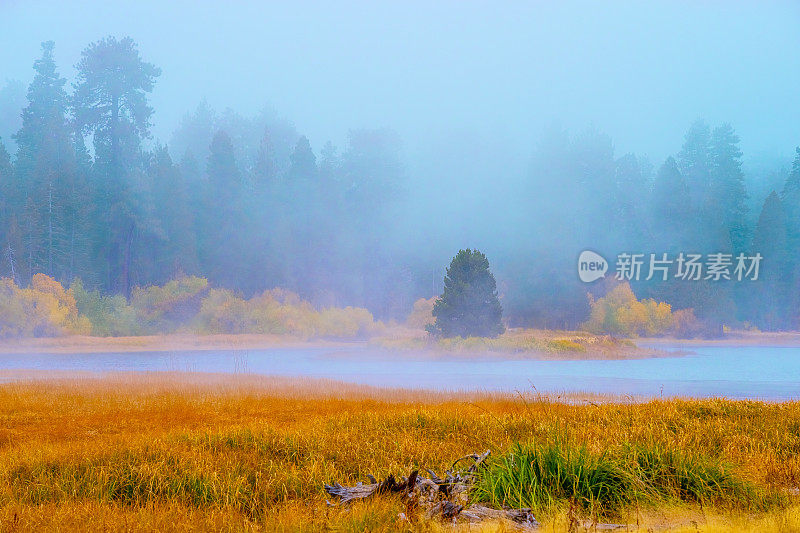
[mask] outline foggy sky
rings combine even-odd
[[[524,164],[543,128],[554,121],[573,130],[593,125],[612,136],[618,153],[637,152],[658,161],[677,150],[690,121],[701,116],[712,124],[729,120],[739,132],[746,156],[790,156],[800,140],[800,6],[795,2],[705,2],[702,7],[689,2],[636,3],[474,2],[258,2],[70,1],[0,0],[0,77],[30,82],[33,61],[40,56],[40,42],[53,39],[62,74],[71,79],[80,52],[88,43],[109,34],[134,37],[144,58],[164,69],[153,94],[155,137],[166,142],[182,116],[205,97],[213,107],[251,113],[268,104],[295,124],[317,151],[327,139],[342,147],[348,128],[390,127],[403,138],[410,171],[447,145],[452,134],[477,145],[501,148],[514,165]]]

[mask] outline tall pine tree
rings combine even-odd
[[[43,272],[63,280],[72,273],[69,267],[72,261],[70,243],[72,227],[83,226],[78,217],[80,206],[87,199],[75,196],[77,173],[74,147],[67,115],[68,98],[64,88],[66,80],[58,74],[54,58],[54,43],[49,41],[42,44],[42,57],[34,63],[35,74],[27,95],[28,103],[22,114],[22,128],[14,135],[18,148],[16,163],[16,179],[10,199],[11,207],[21,224],[23,249],[18,255],[23,279],[29,279],[34,273]]]
[[[751,249],[752,254],[759,253],[763,257],[756,288],[747,292],[753,296],[750,303],[751,313],[758,327],[767,330],[785,329],[790,323],[788,313],[790,278],[787,250],[787,234],[786,219],[782,203],[778,195],[774,191],[765,199],[754,233]]]
[[[744,182],[741,159],[742,153],[739,148],[739,138],[730,124],[723,124],[713,130],[711,138],[711,170],[712,180],[707,212],[728,233],[734,253],[746,250],[749,237],[747,223],[747,193]]]
[[[161,69],[142,60],[136,45],[129,36],[119,40],[112,36],[90,44],[81,54],[73,99],[75,122],[82,133],[93,135],[95,154],[94,168],[97,191],[95,217],[102,222],[102,231],[94,239],[101,258],[99,264],[107,264],[107,288],[128,295],[131,288],[131,268],[137,235],[145,230],[134,183],[143,181],[144,162],[140,147],[142,139],[148,137],[153,110],[148,104],[147,93],[151,92]]]

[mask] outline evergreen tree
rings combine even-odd
[[[225,131],[220,130],[215,135],[210,146],[210,153],[207,164],[205,190],[201,212],[205,223],[200,226],[201,230],[198,236],[201,263],[210,280],[221,287],[236,288],[244,279],[243,275],[242,251],[248,244],[242,230],[245,222],[242,217],[240,208],[243,194],[243,180],[235,159],[233,143]]]
[[[712,179],[709,203],[706,211],[713,220],[718,222],[724,230],[728,232],[734,253],[746,250],[748,239],[746,193],[741,160],[742,153],[739,148],[739,138],[732,127],[728,123],[713,129],[711,140],[711,147]]]
[[[2,196],[0,200],[5,204],[7,196],[10,191],[10,186],[13,179],[13,168],[9,152],[7,150],[2,138],[0,138],[0,193]],[[6,219],[4,215],[2,219]]]
[[[646,221],[646,213],[642,208],[642,199],[647,197],[649,192],[647,178],[644,173],[640,160],[633,154],[627,154],[616,161],[614,191],[612,202],[610,226],[618,229],[611,236],[616,242],[609,243],[611,249],[641,249],[645,243],[648,225]]]
[[[434,333],[446,337],[462,336],[496,337],[506,330],[501,322],[502,308],[497,295],[495,279],[489,269],[489,262],[485,255],[477,250],[460,250],[451,262],[444,279],[444,289],[442,294],[436,301],[432,312],[436,322],[429,330]]]
[[[263,135],[259,144],[255,165],[253,169],[249,192],[245,195],[243,208],[251,222],[248,226],[248,238],[251,244],[247,248],[245,261],[250,267],[248,274],[250,281],[248,288],[252,291],[274,286],[280,275],[279,268],[274,258],[280,253],[275,247],[275,229],[279,223],[277,214],[279,208],[277,197],[279,192],[277,168],[272,137],[268,128],[264,128]]]
[[[76,162],[74,179],[71,183],[71,189],[69,193],[71,201],[71,208],[68,214],[66,235],[69,241],[69,247],[66,281],[79,277],[90,286],[95,286],[99,284],[97,277],[97,267],[92,262],[92,236],[97,234],[96,222],[92,218],[92,207],[91,202],[94,191],[94,184],[92,180],[92,160],[85,143],[83,136],[78,133],[73,133],[73,146]]]
[[[711,130],[704,120],[698,118],[690,127],[685,135],[682,147],[677,157],[679,169],[685,177],[694,206],[702,206],[706,201],[711,181],[711,156],[710,152]]]
[[[0,141],[0,235],[5,236],[0,239],[0,273],[4,273],[2,277],[11,277],[11,266],[7,259],[9,253],[13,256],[8,239],[11,215],[9,197],[12,191],[11,188],[13,184],[13,168],[9,154],[1,138]]]
[[[651,219],[652,233],[655,237],[659,250],[668,251],[678,251],[685,243],[684,224],[691,212],[691,202],[688,188],[684,178],[678,167],[676,160],[672,157],[668,157],[659,170],[656,176],[653,188]]]
[[[76,177],[76,162],[71,132],[67,120],[67,95],[64,89],[66,80],[57,73],[54,57],[54,43],[49,41],[42,44],[42,57],[34,63],[35,74],[27,95],[28,103],[22,114],[22,126],[14,137],[17,143],[16,178],[10,196],[11,207],[22,222],[23,245],[21,265],[25,265],[25,280],[38,271],[63,279],[69,273],[70,251],[69,245],[70,223],[84,198],[76,198],[73,194]]]
[[[276,209],[277,223],[274,230],[276,248],[284,251],[280,267],[280,277],[288,287],[306,297],[310,297],[315,290],[316,281],[313,263],[315,259],[314,251],[317,243],[315,229],[318,221],[319,205],[319,196],[316,157],[307,138],[302,135],[297,141],[289,159],[290,163],[285,179],[281,182],[276,197],[279,204]]]
[[[273,185],[276,173],[276,169],[274,149],[269,131],[265,129],[264,134],[259,144],[254,171],[253,183],[257,191],[266,191]]]
[[[788,176],[783,189],[781,197],[786,216],[787,234],[787,253],[786,260],[790,278],[788,291],[789,299],[787,303],[789,320],[789,327],[796,328],[800,327],[800,253],[796,252],[800,249],[800,147],[798,147]]]
[[[316,158],[311,148],[309,141],[306,136],[301,136],[298,141],[290,158],[289,178],[294,181],[301,180],[313,180],[316,175],[317,170],[316,163]]]
[[[142,225],[143,218],[137,216],[140,207],[132,187],[136,181],[142,181],[144,163],[140,148],[141,140],[149,136],[150,120],[154,110],[147,103],[147,93],[151,92],[161,69],[142,60],[134,41],[128,37],[118,40],[112,36],[90,44],[81,54],[73,99],[74,114],[76,125],[83,134],[92,134],[95,148],[95,171],[98,188],[95,218],[102,221],[105,232],[95,237],[95,242],[107,263],[108,288],[116,292],[129,293],[131,286],[131,267],[136,236],[147,230]]]
[[[753,295],[751,314],[760,328],[768,330],[784,329],[789,325],[788,304],[788,290],[791,282],[786,247],[787,237],[786,220],[782,204],[778,195],[774,191],[765,199],[755,230],[751,250],[752,254],[760,253],[763,258],[760,269],[757,289],[748,292]]]
[[[173,163],[166,146],[156,146],[150,160],[149,173],[155,211],[158,217],[161,231],[159,245],[151,252],[153,265],[157,265],[155,280],[160,283],[186,275],[198,273],[197,256],[194,228],[193,213],[191,209],[188,189],[180,169]]]
[[[785,183],[781,196],[782,201],[785,208],[787,219],[787,223],[790,239],[790,246],[797,250],[800,245],[800,147],[797,147],[795,157],[793,161],[791,169]]]

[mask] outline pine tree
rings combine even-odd
[[[758,287],[751,291],[754,301],[750,308],[757,324],[760,328],[768,330],[784,329],[789,325],[788,306],[789,287],[791,282],[787,253],[787,233],[785,213],[779,196],[774,191],[765,199],[754,233],[750,254],[760,253],[763,258],[759,273]]]
[[[198,238],[199,251],[201,263],[210,280],[222,287],[237,288],[244,278],[241,273],[246,269],[242,262],[242,252],[248,244],[242,230],[245,225],[241,209],[243,194],[243,186],[242,175],[238,168],[231,139],[226,132],[220,130],[215,135],[210,146],[210,153],[207,164],[205,189],[201,211],[204,220]]]
[[[787,303],[789,320],[789,327],[800,328],[800,256],[797,252],[800,248],[800,147],[798,147],[781,196],[786,216],[787,232],[787,266],[790,278],[788,293],[790,298]]]
[[[710,151],[711,131],[703,119],[697,119],[690,127],[685,135],[682,147],[677,157],[678,166],[686,180],[694,205],[700,206],[704,204],[709,191],[711,180],[711,155]]]
[[[269,131],[265,129],[264,134],[260,142],[256,158],[256,164],[253,172],[254,176],[252,180],[256,191],[267,191],[274,183],[276,173],[276,169],[274,149]]]
[[[144,164],[140,147],[142,139],[149,137],[150,120],[153,112],[147,101],[147,93],[151,92],[161,69],[142,60],[134,41],[129,37],[118,40],[112,36],[91,44],[83,51],[77,67],[78,71],[73,100],[75,122],[81,133],[93,135],[95,154],[94,174],[97,185],[96,210],[93,217],[102,222],[102,233],[95,236],[95,242],[108,267],[106,284],[110,290],[128,295],[131,289],[133,256],[136,236],[141,233],[143,217],[136,216],[141,211],[143,198],[136,198],[134,183],[143,181]]]
[[[640,249],[645,244],[648,225],[646,219],[646,213],[642,207],[642,199],[647,197],[648,192],[648,183],[640,161],[634,154],[627,154],[616,161],[614,191],[612,199],[611,220],[611,227],[617,228],[609,238],[617,241],[610,243],[610,249]]]
[[[8,241],[8,237],[10,233],[10,227],[11,215],[9,198],[12,192],[11,188],[13,184],[13,168],[9,154],[1,138],[0,140],[0,237],[0,269],[0,273],[7,273],[2,277],[12,277],[12,265],[7,259],[8,254],[13,258],[13,251]]]
[[[7,150],[2,138],[0,138],[0,195],[3,195],[0,199],[3,203],[4,207],[7,200],[7,196],[10,191],[10,186],[13,179],[13,168],[9,152]],[[5,215],[1,218],[5,220]]]
[[[685,238],[683,225],[691,212],[691,202],[688,188],[684,178],[678,167],[676,160],[672,157],[668,157],[659,170],[654,181],[651,214],[651,221],[652,233],[656,238],[660,250],[667,251],[677,251],[685,243]]]
[[[489,262],[485,255],[477,250],[462,250],[453,258],[445,276],[443,293],[436,301],[432,312],[436,323],[429,329],[432,333],[446,337],[462,336],[496,337],[506,330],[501,322],[502,308],[497,295],[495,279],[489,269]]]
[[[787,178],[781,196],[782,201],[786,211],[788,228],[790,237],[790,244],[795,250],[800,244],[800,147],[796,147],[796,154],[789,174]]]
[[[293,152],[290,157],[290,161],[289,178],[294,181],[301,180],[313,180],[317,171],[316,158],[311,148],[309,141],[306,136],[301,136],[297,142]]]
[[[22,224],[24,250],[19,255],[24,256],[25,280],[38,271],[63,279],[69,272],[69,222],[80,201],[72,195],[76,176],[76,162],[70,128],[67,121],[67,95],[64,89],[66,80],[57,73],[54,57],[54,43],[49,41],[42,44],[43,56],[34,63],[35,75],[27,94],[28,103],[22,114],[22,128],[14,135],[18,148],[16,163],[16,182],[10,199],[12,207]]]
[[[198,274],[196,242],[194,232],[194,217],[191,208],[188,188],[179,167],[174,164],[165,146],[156,146],[151,157],[148,171],[153,198],[154,210],[159,222],[160,238],[154,250],[150,251],[152,258],[151,263],[156,266],[153,280],[160,283],[188,274]]]
[[[73,131],[73,143],[74,155],[76,164],[74,178],[70,184],[69,198],[70,208],[67,214],[66,227],[66,236],[68,240],[68,248],[65,281],[79,277],[92,287],[98,284],[96,266],[92,262],[92,235],[96,234],[96,230],[93,226],[91,201],[93,193],[92,172],[92,159],[86,147],[83,136]]]
[[[739,148],[739,138],[732,127],[727,123],[714,129],[711,138],[711,147],[712,179],[709,203],[706,208],[712,220],[716,221],[728,232],[734,253],[746,250],[748,241],[747,214],[747,193],[744,182],[741,159],[742,153]]]

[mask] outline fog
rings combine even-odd
[[[407,250],[414,280],[407,298],[432,296],[450,258],[461,247],[476,247],[486,252],[500,273],[500,289],[511,291],[522,274],[533,279],[547,275],[534,269],[550,253],[571,262],[581,249],[606,246],[611,250],[656,242],[655,237],[616,239],[625,230],[617,225],[574,231],[572,224],[591,226],[595,185],[579,180],[565,187],[559,176],[571,175],[546,147],[559,137],[567,159],[592,151],[591,159],[615,161],[634,153],[643,183],[651,183],[667,157],[679,153],[690,125],[700,118],[712,128],[729,122],[740,139],[748,197],[747,224],[754,227],[765,198],[773,190],[782,191],[800,135],[800,4],[793,2],[557,2],[292,2],[28,1],[2,0],[0,8],[0,80],[19,80],[27,88],[43,41],[54,40],[57,68],[71,87],[81,52],[88,44],[109,35],[134,38],[142,58],[162,69],[149,98],[154,111],[149,147],[167,143],[173,160],[179,162],[190,142],[181,138],[180,128],[202,103],[221,117],[229,107],[238,117],[255,118],[253,136],[260,135],[265,123],[273,134],[277,164],[285,167],[298,136],[306,135],[319,162],[326,141],[346,153],[351,131],[372,130],[396,133],[397,160],[402,178],[386,233],[378,235],[392,257]],[[0,136],[14,155],[10,135],[20,127],[12,114],[0,120]],[[250,152],[234,139],[239,159],[255,158],[257,139],[253,137]],[[582,300],[586,290],[572,280],[568,301]],[[580,320],[560,315],[544,320],[549,324]],[[519,316],[536,321],[537,312],[519,311]],[[662,235],[664,247],[675,250],[676,242]],[[208,152],[194,153],[203,168]],[[635,204],[647,204],[644,188]],[[7,102],[15,88],[6,84]]]
[[[167,141],[181,116],[204,97],[215,108],[231,107],[245,114],[269,105],[291,120],[318,147],[328,140],[341,147],[348,128],[389,127],[399,132],[405,144],[412,176],[427,168],[431,145],[450,144],[452,134],[466,135],[524,161],[542,128],[554,121],[572,129],[594,124],[611,136],[620,151],[646,154],[657,160],[676,150],[688,123],[700,115],[710,122],[730,121],[741,134],[744,153],[784,157],[800,134],[800,112],[796,89],[800,84],[799,32],[800,6],[795,2],[748,3],[744,2],[658,2],[637,6],[627,2],[520,2],[499,6],[486,2],[356,2],[332,3],[192,2],[122,1],[116,2],[3,0],[0,15],[0,62],[3,77],[30,82],[32,61],[44,40],[56,41],[58,65],[67,78],[85,45],[107,35],[132,36],[145,58],[164,69],[152,96],[155,137]]]

